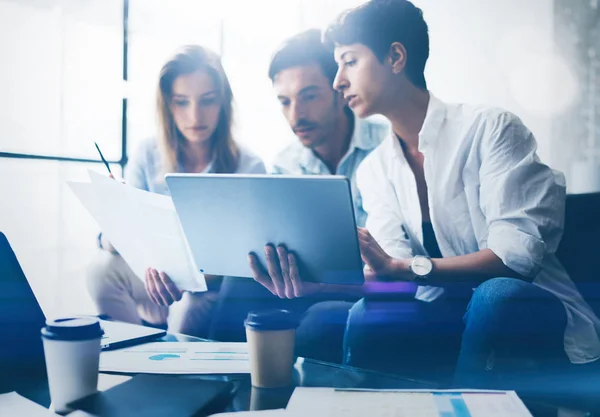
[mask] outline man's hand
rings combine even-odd
[[[159,305],[168,306],[181,299],[182,293],[177,287],[166,273],[158,271],[152,268],[148,268],[146,271],[145,282],[146,291],[153,302]]]
[[[277,251],[270,245],[265,246],[265,255],[267,263],[267,270],[264,269],[256,255],[252,253],[248,255],[249,263],[253,273],[253,278],[272,293],[280,298],[286,298],[290,299],[304,296],[319,292],[322,288],[323,284],[307,282],[302,281],[299,272],[296,256],[288,252],[286,248],[282,246],[278,246]]]
[[[393,258],[386,253],[372,236],[367,229],[358,227],[358,236],[362,260],[366,264],[364,270],[365,276],[365,280],[372,281],[377,280],[377,277],[385,277],[400,280],[412,280],[412,275],[409,270],[407,262],[405,260]]]

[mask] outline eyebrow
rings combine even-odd
[[[316,85],[311,85],[301,89],[298,93],[298,95],[314,91],[316,91],[320,90],[320,87]],[[290,98],[287,96],[283,95],[279,95],[276,97],[280,100],[284,99],[288,100]]]
[[[321,89],[317,86],[316,85],[312,85],[302,88],[298,94],[301,94],[318,90]]]
[[[218,94],[218,91],[216,90],[212,90],[207,92],[206,92],[201,95],[200,96],[200,97],[204,97],[208,95],[214,94]],[[180,94],[173,94],[172,97],[175,98],[189,98],[189,96],[188,95]]]
[[[345,55],[352,53],[354,53],[356,52],[352,50],[348,50],[346,51],[340,55],[339,59],[342,60],[344,59]]]
[[[218,91],[216,90],[212,90],[202,94],[201,97],[202,97],[213,94],[218,94]]]

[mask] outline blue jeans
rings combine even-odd
[[[405,302],[362,299],[350,309],[344,341],[344,362],[349,365],[396,373],[421,379],[452,382],[456,387],[515,388],[514,371],[536,375],[557,368],[563,369],[569,364],[562,344],[567,320],[564,306],[555,296],[533,284],[510,278],[495,278],[482,283],[473,291],[464,287],[450,289],[444,296],[430,303],[415,300]]]

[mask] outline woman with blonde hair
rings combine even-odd
[[[125,181],[130,185],[150,192],[168,194],[168,190],[163,176],[170,172],[201,173],[266,173],[264,165],[259,158],[236,142],[232,135],[233,113],[233,94],[219,56],[208,49],[200,46],[191,45],[180,48],[163,66],[160,72],[157,93],[158,137],[144,141],[133,155],[126,168]],[[169,320],[169,330],[188,334],[201,335],[206,331],[220,281],[219,277],[207,276],[208,292],[202,293],[180,292],[165,274],[148,267],[146,278],[146,287],[114,249],[100,234],[98,241],[101,250],[88,271],[88,288],[100,314],[105,314],[116,320],[140,324],[144,322],[155,325],[164,325]],[[168,289],[169,297],[161,296],[155,289],[162,285]],[[176,301],[181,301],[173,305],[169,315],[169,306]]]

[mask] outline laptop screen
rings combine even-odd
[[[45,324],[45,317],[14,253],[5,235],[0,232],[0,385],[7,382],[2,380],[7,377],[14,378],[14,371],[20,371],[20,375],[31,373],[43,373],[45,369],[43,349],[40,331]]]

